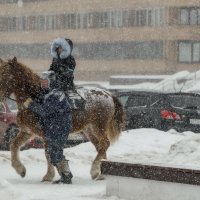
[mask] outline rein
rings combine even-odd
[[[10,97],[5,97],[13,101],[17,102],[16,99],[14,99],[9,96]]]

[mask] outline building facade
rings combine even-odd
[[[171,74],[182,70],[195,71],[200,68],[200,0],[170,0],[166,1],[160,0],[86,0],[82,1],[78,0],[0,0],[0,58],[11,58],[15,56],[30,67],[36,72],[47,70],[51,62],[50,49],[50,42],[57,37],[64,37],[72,39],[74,43],[74,47],[73,54],[76,60],[77,64],[75,75],[75,80],[96,81],[104,81],[108,80],[110,75],[123,74],[127,75],[132,74]]]

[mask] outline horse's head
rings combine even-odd
[[[10,66],[9,62],[5,61],[1,59],[0,60],[0,97],[4,97],[8,96],[13,92],[12,89],[13,88],[12,85],[13,84],[12,79],[13,78],[12,75],[12,66]]]
[[[37,91],[39,91],[38,90],[40,86],[40,79],[38,75],[34,74],[31,70],[21,63],[18,62],[16,57],[15,56],[12,60],[4,61],[0,59],[0,97],[4,97],[9,96],[13,93],[14,93],[19,96],[26,98],[31,96],[35,96],[32,94]]]

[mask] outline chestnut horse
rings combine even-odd
[[[21,146],[26,143],[29,139],[35,135],[42,137],[44,141],[46,159],[48,163],[47,172],[42,181],[52,181],[55,174],[54,166],[50,164],[50,162],[46,147],[47,147],[47,142],[45,139],[43,131],[39,129],[37,125],[38,121],[37,116],[32,112],[26,109],[23,105],[27,98],[37,98],[40,90],[40,77],[25,65],[17,61],[16,56],[12,60],[4,61],[0,59],[0,97],[7,97],[12,94],[14,94],[18,106],[17,123],[20,128],[19,133],[10,145],[12,165],[18,174],[23,178],[26,174],[26,168],[21,162],[18,154]],[[101,179],[100,169],[101,159],[106,159],[106,152],[111,143],[117,139],[121,132],[123,124],[123,109],[121,104],[116,97],[112,95],[107,91],[96,88],[82,88],[80,91],[86,100],[86,108],[82,111],[73,111],[73,133],[82,131],[86,134],[88,138],[96,148],[97,154],[92,164],[90,172],[92,179]]]

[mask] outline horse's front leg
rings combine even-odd
[[[55,171],[54,167],[51,163],[50,161],[50,157],[47,150],[47,142],[45,142],[45,154],[47,162],[47,170],[46,174],[43,178],[42,180],[43,182],[46,181],[51,182],[53,179],[55,175]]]
[[[20,147],[24,144],[25,144],[26,141],[31,138],[32,135],[22,131],[20,131],[16,137],[14,139],[10,146],[11,154],[11,162],[13,167],[20,176],[23,177],[26,175],[26,169],[22,163],[21,162],[19,157],[19,153]]]

